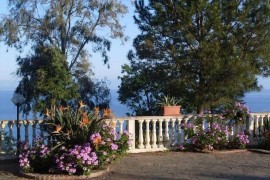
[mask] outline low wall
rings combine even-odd
[[[145,152],[162,151],[175,148],[180,144],[182,144],[186,141],[184,131],[181,127],[181,120],[188,120],[192,121],[198,117],[197,115],[181,115],[179,116],[144,116],[122,117],[116,117],[112,119],[116,125],[116,130],[120,136],[126,129],[130,134],[130,138],[132,141],[128,153],[134,153]],[[246,124],[234,126],[228,136],[232,136],[242,130],[248,130],[250,133],[249,139],[251,144],[253,145],[257,144],[267,123],[270,125],[270,116],[266,113],[252,113]],[[16,138],[16,120],[2,120],[0,123],[0,143],[0,154],[15,154]],[[39,136],[43,136],[45,132],[40,129],[40,126],[42,126],[43,120],[21,120],[19,124],[21,131],[21,139],[30,143],[31,144],[34,139]],[[206,128],[209,126],[205,121],[203,127]]]

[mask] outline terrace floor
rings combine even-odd
[[[151,153],[129,154],[111,165],[109,172],[95,179],[106,179],[111,180],[128,179],[160,179],[164,180],[175,179],[216,179],[220,180],[225,179],[247,179],[270,180],[270,153],[266,154],[251,152],[245,151],[247,152],[213,153],[215,154],[201,153],[179,152],[161,152]],[[18,164],[14,161],[0,161],[0,179],[22,179],[18,177]]]

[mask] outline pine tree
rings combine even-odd
[[[174,77],[174,89],[182,93],[179,95],[184,97],[190,106],[196,107],[198,112],[202,112],[205,108],[214,108],[226,102],[234,100],[238,96],[246,92],[261,89],[256,80],[258,75],[269,76],[270,55],[269,50],[270,36],[270,13],[268,1],[254,0],[176,0],[150,0],[146,6],[144,0],[139,0],[135,2],[137,16],[135,16],[135,22],[138,26],[141,32],[134,41],[134,45],[139,61],[143,60],[156,61],[170,66],[170,72],[167,74]]]

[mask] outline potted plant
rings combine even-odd
[[[180,107],[181,100],[176,98],[177,97],[165,96],[165,95],[159,100],[158,105],[161,106],[162,114],[164,116],[176,116],[180,115],[180,113],[181,105]]]

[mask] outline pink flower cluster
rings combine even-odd
[[[70,174],[74,174],[77,172],[78,168],[81,168],[82,171],[90,171],[91,168],[98,165],[98,158],[95,152],[93,152],[91,146],[90,148],[90,143],[87,143],[82,146],[77,145],[73,148],[63,153],[62,154],[59,158],[56,159],[56,163],[58,168],[64,171],[66,171]],[[63,148],[62,146],[62,150],[65,150],[64,146]]]
[[[50,150],[47,146],[42,143],[43,138],[42,140],[42,138],[38,138],[34,140],[34,146],[31,150],[31,154],[35,154],[39,156],[40,157],[44,157],[50,154],[51,151]]]
[[[24,170],[28,170],[30,167],[30,160],[29,162],[30,154],[30,147],[29,143],[22,142],[20,146],[19,162],[20,167]]]
[[[22,142],[20,146],[19,163],[22,170],[26,171],[30,170],[31,167],[30,160],[36,157],[43,158],[47,156],[51,153],[50,149],[45,145],[42,143],[42,139],[40,138],[34,140],[34,144],[32,148],[31,149],[29,143],[25,142]]]
[[[111,150],[117,150],[118,149],[118,145],[113,143],[110,143]]]
[[[243,132],[240,133],[235,136],[239,139],[239,143],[243,145],[245,145],[249,143],[248,135],[247,135]]]

